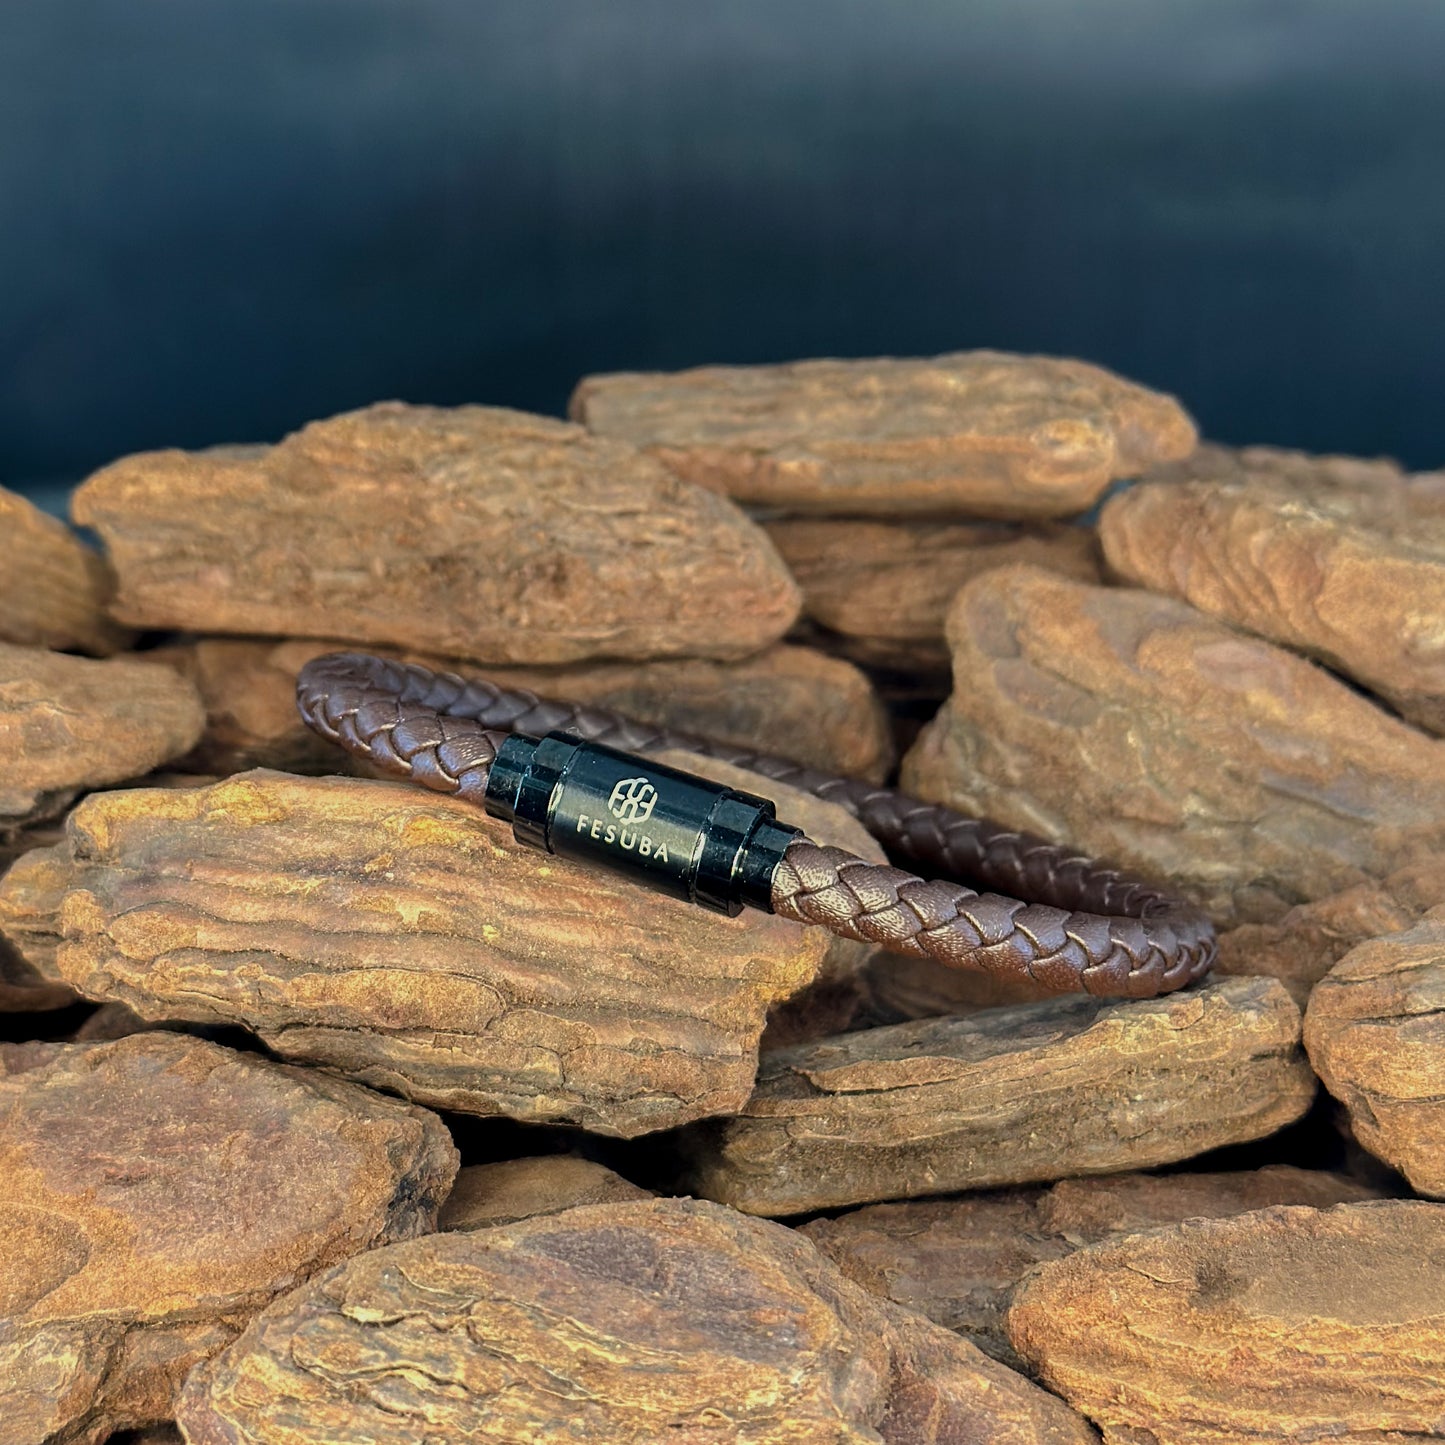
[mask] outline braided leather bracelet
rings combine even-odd
[[[645,883],[732,914],[745,903],[901,953],[926,956],[950,967],[1027,978],[1051,991],[1143,998],[1176,989],[1203,975],[1214,960],[1214,930],[1204,913],[1162,890],[1046,842],[893,791],[686,734],[654,728],[600,709],[541,699],[532,693],[363,654],[337,652],[306,663],[297,680],[298,707],[308,726],[389,774],[471,801],[512,822],[519,841],[629,872]],[[896,857],[981,884],[985,892],[866,861],[840,848],[819,846],[774,819],[772,803],[634,755],[677,747],[717,757],[844,806]]]

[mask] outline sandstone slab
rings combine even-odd
[[[0,588],[0,642],[106,656],[127,646],[131,634],[110,619],[106,609],[114,590],[114,579],[106,560],[83,544],[64,523],[40,510],[25,498],[0,487]]]
[[[1310,662],[1210,619],[1184,602],[1135,590],[1087,586],[1037,568],[1018,566],[990,571],[961,589],[949,616],[956,686],[949,702],[904,759],[904,789],[1168,880],[1204,901],[1221,923],[1276,921],[1289,907],[1383,876],[1445,847],[1445,745],[1404,724]]]
[[[34,964],[96,1000],[124,1002],[142,1016],[246,1026],[285,1058],[312,1063],[432,1106],[631,1135],[738,1108],[748,1096],[767,1008],[807,983],[822,967],[827,935],[756,911],[732,920],[653,893],[619,877],[521,848],[506,827],[465,803],[403,784],[348,778],[305,778],[258,771],[189,791],[146,789],[90,795],[69,816],[65,845],[27,854],[0,883],[0,927]]]
[[[1369,939],[1411,927],[1431,908],[1445,905],[1445,854],[1432,854],[1379,880],[1364,883],[1313,902],[1295,906],[1276,923],[1245,924],[1219,935],[1216,974],[1269,975],[1281,979],[1303,1010],[1313,987],[1355,946]]]
[[[1003,1320],[1017,1284],[1034,1265],[1065,1257],[1083,1244],[1197,1217],[1228,1216],[1275,1204],[1305,1204],[1320,1207],[1372,1197],[1370,1189],[1340,1175],[1275,1165],[1261,1170],[1226,1173],[1129,1174],[1063,1181],[1049,1188],[993,1192],[961,1197],[879,1204],[803,1225],[800,1231],[856,1282],[959,1333],[993,1357],[1017,1369],[1022,1364],[1007,1337]]]
[[[1129,1002],[1067,997],[970,1015],[897,1024],[779,1050],[765,1056],[754,1093],[737,1118],[711,1121],[687,1136],[695,1191],[751,1213],[786,1216],[852,1204],[1149,1167],[1269,1134],[1303,1115],[1316,1086],[1299,1047],[1300,1014],[1281,985],[1270,979],[1231,979],[1175,996]]]
[[[1312,1064],[1331,1093],[1347,1107],[1354,1136],[1365,1149],[1403,1173],[1419,1193],[1445,1198],[1445,906],[1428,911],[1413,927],[1358,944],[1314,988],[1307,1013],[1306,1042]]]
[[[1393,1200],[1341,1205],[1332,1209],[1270,1208],[1227,1219],[1200,1220],[1092,1246],[1039,1268],[1020,1287],[1007,1320],[1012,1343],[1045,1382],[1103,1428],[1106,1445],[1233,1445],[1246,1440],[1326,1441],[1357,1445],[1438,1438],[1445,1413],[1445,1206]]]
[[[1013,518],[1053,517],[1085,511],[1114,479],[1189,453],[1198,440],[1193,424],[1177,402],[1085,362],[975,350],[930,358],[803,361],[778,365],[706,367],[674,373],[600,375],[583,379],[571,400],[571,415],[599,435],[626,440],[664,461],[679,476],[746,501],[803,512],[883,516],[924,513]]]
[[[178,1414],[190,1445],[415,1445],[416,1440],[654,1445],[659,1440],[739,1442],[743,1445],[940,1445],[984,1439],[1002,1445],[1086,1445],[1094,1433],[1062,1403],[931,1323],[872,1297],[846,1280],[796,1233],[707,1204],[675,1200],[592,1206],[481,1232],[441,1234],[372,1252],[313,1281],[264,1313],[229,1351],[191,1375]]]
[[[810,649],[780,644],[743,660],[679,659],[632,663],[592,663],[553,668],[485,667],[394,649],[382,650],[435,669],[484,676],[502,685],[610,709],[651,724],[689,732],[760,752],[772,752],[827,771],[881,782],[894,763],[887,715],[867,678],[847,662]],[[198,771],[228,773],[259,766],[306,772],[340,772],[346,755],[304,726],[296,710],[295,675],[310,658],[338,649],[338,642],[202,638],[155,651],[154,657],[175,667],[195,684],[207,708],[207,733],[185,763]]]
[[[541,1215],[555,1214],[578,1206],[624,1202],[652,1197],[651,1192],[635,1185],[599,1163],[573,1155],[553,1155],[516,1159],[462,1168],[440,1214],[437,1228],[444,1230],[473,1230],[504,1225]]]
[[[1318,658],[1391,702],[1407,718],[1436,733],[1445,732],[1445,510],[1437,518],[1414,514],[1409,481],[1397,475],[1393,489],[1311,485],[1272,468],[1244,466],[1245,477],[1144,484],[1112,498],[1101,515],[1100,535],[1110,566],[1131,582],[1185,599],[1204,612]]]
[[[164,451],[123,458],[90,477],[74,495],[73,514],[104,537],[120,581],[113,612],[130,624],[211,632],[340,637],[352,642],[390,644],[485,662],[555,663],[593,657],[744,656],[778,639],[798,614],[798,591],[763,533],[726,499],[681,481],[632,448],[549,418],[488,407],[433,408],[386,403],[311,424],[274,447],[222,447],[194,453]]]
[[[842,518],[783,518],[766,524],[767,531],[803,591],[804,615],[838,635],[838,643],[862,664],[917,671],[946,670],[950,662],[944,624],[949,605],[962,584],[993,567],[1026,561],[1090,583],[1100,581],[1098,545],[1094,530],[1080,526],[1027,527],[996,523],[888,522]]]
[[[430,1230],[458,1165],[446,1130],[435,1116],[344,1082],[176,1035],[149,1032],[112,1043],[0,1045],[0,1440],[7,1445],[60,1445],[103,1440],[112,1429],[169,1421],[181,1380],[192,1365],[229,1342],[268,1300],[354,1253]]]
[[[169,669],[126,657],[98,661],[0,642],[0,754],[6,761],[0,784],[0,829],[56,815],[82,790],[136,777],[188,751],[201,735],[205,716],[194,688]]]

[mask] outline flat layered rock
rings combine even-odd
[[[859,661],[880,667],[941,670],[950,664],[944,626],[948,608],[960,586],[991,567],[1026,561],[1083,581],[1101,580],[1095,532],[1082,526],[1028,527],[984,523],[950,524],[927,521],[894,523],[838,518],[786,518],[767,523],[765,528],[802,589],[805,616],[839,635],[839,641]]]
[[[445,1233],[375,1251],[313,1281],[263,1313],[229,1351],[190,1376],[178,1415],[190,1445],[413,1445],[421,1438],[451,1441],[595,1442],[599,1445],[652,1445],[663,1439],[799,1445],[814,1441],[932,1445],[979,1439],[1006,1445],[1086,1445],[1095,1434],[1062,1403],[929,1322],[873,1297],[846,1280],[797,1233],[703,1203],[673,1200],[593,1206],[476,1233]]]
[[[1387,699],[1407,718],[1436,733],[1445,732],[1445,510],[1431,518],[1412,506],[1412,485],[1402,475],[1370,490],[1315,482],[1275,467],[1241,464],[1245,476],[1140,485],[1112,499],[1103,510],[1099,531],[1108,562],[1124,579],[1184,599],[1204,612],[1307,653]]]
[[[903,787],[919,796],[1035,833],[1173,883],[1202,900],[1222,923],[1275,921],[1291,907],[1391,873],[1445,847],[1445,744],[1410,728],[1304,658],[1226,627],[1179,600],[1130,589],[1087,586],[1036,568],[1019,566],[991,570],[962,589],[949,615],[956,690],[903,761]]]
[[[386,403],[311,424],[274,447],[223,447],[192,453],[171,450],[127,457],[94,474],[73,497],[73,515],[103,536],[120,580],[114,615],[137,625],[209,632],[341,637],[352,642],[390,644],[485,662],[555,663],[594,657],[743,656],[777,640],[798,615],[798,592],[764,534],[727,500],[683,482],[631,448],[553,419],[489,407],[433,408]]]
[[[1295,906],[1276,923],[1242,925],[1220,935],[1215,971],[1220,974],[1272,976],[1281,979],[1303,1010],[1314,986],[1355,946],[1369,939],[1411,927],[1431,908],[1445,905],[1445,854],[1433,854],[1381,880],[1361,884],[1317,901]]]
[[[738,1108],[748,1097],[767,1008],[806,984],[822,968],[827,934],[753,911],[733,920],[659,895],[620,877],[520,847],[507,827],[465,803],[404,784],[348,778],[306,778],[258,771],[195,790],[144,789],[91,795],[70,814],[64,845],[30,853],[0,883],[0,929],[35,963],[95,1000],[123,1002],[143,1017],[244,1025],[286,1058],[312,1063],[432,1106],[631,1135]]]
[[[1445,1198],[1445,907],[1430,910],[1411,928],[1362,943],[1347,954],[1313,990],[1307,1015],[1306,1041],[1313,1066],[1331,1093],[1347,1107],[1354,1136],[1365,1149],[1404,1174],[1418,1193]]]
[[[63,1007],[79,1001],[78,995],[66,985],[46,977],[30,964],[18,950],[0,937],[0,1013],[40,1012]]]
[[[114,578],[105,559],[82,543],[66,525],[13,492],[0,487],[0,534],[5,540],[0,550],[0,642],[106,656],[129,645],[130,632],[112,621],[106,610],[114,591]]]
[[[694,733],[755,751],[776,753],[824,770],[881,782],[894,763],[888,718],[868,679],[851,664],[808,648],[778,645],[738,662],[686,658],[650,662],[576,664],[559,668],[478,667],[417,653],[385,649],[386,653],[436,669],[486,677],[502,685],[610,709],[651,724]],[[346,755],[302,724],[295,704],[295,675],[310,658],[345,648],[340,642],[204,638],[158,650],[151,655],[174,666],[194,683],[207,706],[207,733],[185,764],[200,771],[227,773],[258,766],[308,772],[341,772]]]
[[[357,1252],[429,1231],[456,1171],[457,1158],[442,1122],[431,1114],[334,1079],[177,1035],[149,1032],[110,1043],[0,1045],[0,1410],[0,1441],[7,1445],[57,1445],[104,1440],[111,1430],[168,1421],[185,1371],[235,1338],[252,1315],[275,1296]]]
[[[1103,1428],[1106,1445],[1232,1445],[1245,1440],[1329,1441],[1355,1445],[1438,1438],[1445,1407],[1445,1206],[1393,1199],[1327,1209],[1270,1208],[1228,1219],[1202,1220],[1094,1246],[1042,1267],[1023,1282],[1007,1319],[1012,1343],[1046,1383]]]
[[[495,1227],[584,1205],[615,1203],[654,1197],[649,1190],[642,1189],[599,1163],[573,1155],[554,1155],[509,1160],[463,1168],[438,1218],[439,1230],[471,1230]]]
[[[977,351],[914,359],[818,360],[759,366],[715,366],[673,373],[599,375],[583,380],[571,400],[571,415],[597,434],[630,442],[663,461],[678,476],[745,501],[804,512],[883,516],[925,512],[1022,519],[1068,515],[1086,510],[1113,480],[1190,453],[1198,440],[1192,421],[1173,398],[1142,388],[1096,366],[1072,360]]]
[[[1316,1089],[1299,1045],[1300,1014],[1281,984],[1265,978],[1215,981],[1186,994],[1140,1001],[1109,1001],[1079,996],[872,1029],[767,1054],[754,1092],[739,1117],[708,1122],[688,1135],[694,1191],[754,1214],[789,1215],[860,1203],[1151,1167],[1266,1135],[1302,1116]]]
[[[0,754],[6,761],[0,784],[0,830],[56,815],[82,790],[137,777],[188,751],[197,742],[204,726],[204,712],[194,688],[168,668],[123,657],[98,661],[0,642]]]
[[[873,1205],[834,1218],[810,1221],[800,1229],[850,1279],[963,1335],[985,1352],[1016,1369],[1023,1366],[1008,1339],[1003,1321],[1017,1283],[1037,1264],[1064,1257],[1083,1244],[1193,1218],[1227,1216],[1275,1204],[1306,1204],[1318,1207],[1374,1197],[1367,1187],[1338,1174],[1276,1166],[1255,1171],[1165,1175],[1133,1174],[1063,1181],[1049,1188]]]

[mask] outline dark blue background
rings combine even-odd
[[[1084,355],[1181,395],[1212,435],[1445,463],[1445,5],[1436,0],[954,0],[21,0],[5,0],[0,15],[0,481],[17,486],[71,478],[129,449],[273,438],[309,418],[380,398],[497,402],[557,412],[579,374],[612,368],[989,346]]]

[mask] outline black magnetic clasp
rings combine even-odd
[[[512,823],[517,841],[562,856],[580,858],[625,874],[652,888],[735,917],[744,904],[771,912],[771,880],[785,849],[802,832],[775,820],[773,802],[646,759],[556,731],[539,740],[514,734],[503,743],[489,773],[485,799],[487,813]]]

